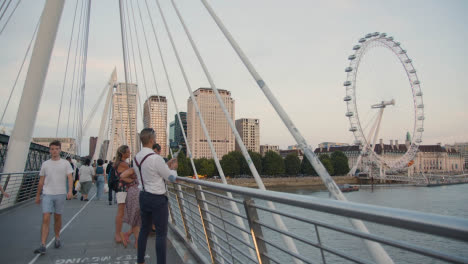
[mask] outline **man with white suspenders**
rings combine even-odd
[[[151,148],[156,141],[156,136],[155,131],[151,128],[144,128],[140,134],[140,139],[143,145],[142,150],[134,157],[134,170],[138,178],[139,182],[140,195],[139,199],[141,215],[141,227],[138,240],[138,263],[144,263],[148,235],[151,230],[151,225],[154,224],[156,231],[156,248],[157,264],[166,264],[166,243],[168,219],[168,199],[166,195],[166,186],[164,180],[172,182],[176,182],[177,174],[176,170],[178,166],[177,159],[173,159],[166,163],[163,158],[155,153]]]

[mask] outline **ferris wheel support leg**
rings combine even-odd
[[[47,0],[41,17],[41,21],[31,58],[30,64],[26,78],[13,130],[8,145],[8,150],[4,170],[5,173],[14,172],[20,172],[24,171],[27,158],[41,98],[53,48],[64,4],[64,0]],[[7,192],[11,194],[11,200],[15,200],[20,187],[13,188],[7,187]]]

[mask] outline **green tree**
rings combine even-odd
[[[301,166],[301,162],[299,158],[296,153],[291,153],[287,155],[285,159],[284,158],[285,171],[287,175],[297,175],[300,171]]]
[[[340,151],[336,151],[331,154],[331,160],[333,167],[335,176],[336,175],[346,175],[350,170],[348,162],[348,159],[344,153]]]
[[[262,174],[262,157],[260,153],[249,151],[249,154],[252,160],[252,161],[256,168],[259,174]],[[252,175],[252,173],[250,170],[250,168],[248,168],[248,172],[247,173],[248,175]]]
[[[182,152],[177,156],[178,164],[177,174],[181,176],[190,176],[194,174],[192,173],[191,172],[191,166],[189,161],[185,155],[186,154]]]
[[[330,175],[334,175],[334,170],[330,156],[326,155],[328,154],[322,154],[324,155],[320,155],[319,158],[322,163]]]
[[[235,156],[229,153],[223,156],[220,162],[222,168],[224,172],[225,176],[231,176],[239,175],[240,169],[238,162],[238,161]]]
[[[194,160],[198,173],[198,174],[202,175],[206,175],[207,177],[211,177],[214,175],[215,171],[215,167],[214,160],[212,159],[202,158],[200,159]]]
[[[277,153],[273,151],[268,151],[265,155],[262,160],[263,174],[266,175],[277,175],[284,174],[285,169],[284,165],[284,161],[282,157]]]
[[[306,175],[317,176],[317,174],[315,170],[305,155],[304,156],[304,157],[301,164],[301,173]]]

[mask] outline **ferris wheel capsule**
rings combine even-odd
[[[420,104],[416,107],[420,109],[424,108],[424,104]]]
[[[420,83],[420,81],[418,80],[416,80],[412,83],[415,85],[419,85]]]
[[[358,50],[362,47],[359,45],[355,45],[353,48],[353,50]]]
[[[400,42],[395,42],[393,46],[396,47],[401,45]]]
[[[424,116],[420,116],[419,115],[418,120],[422,120],[420,121],[425,120],[425,117]]]
[[[366,34],[365,38],[371,38],[373,34],[371,33],[367,33],[369,34]]]
[[[424,128],[419,128],[418,127],[417,132],[424,132]]]
[[[394,40],[393,36],[391,36],[386,39],[389,41],[393,41]]]
[[[359,38],[359,43],[363,43],[367,40],[365,38],[361,38],[360,40]]]
[[[348,117],[350,117],[354,115],[354,113],[352,112],[347,112],[345,115]]]
[[[380,36],[381,37],[383,38],[387,36],[387,34],[385,33],[381,33]]]
[[[345,81],[343,85],[346,86],[350,86],[351,84],[351,82],[349,81]]]
[[[343,100],[346,102],[351,101],[352,97],[351,99],[351,96],[345,96]]]
[[[345,72],[351,72],[352,71],[352,67],[347,67],[346,69],[345,67]]]
[[[421,96],[424,94],[420,91],[415,94],[417,96]]]
[[[371,35],[374,37],[378,36],[379,34],[379,32],[375,32]]]
[[[412,69],[408,72],[412,74],[416,73],[416,70],[415,69]]]
[[[352,54],[354,55],[350,55],[348,58],[348,60],[354,60],[356,57],[356,55]]]
[[[348,130],[352,132],[358,131],[357,130],[357,128],[356,127],[352,127]]]
[[[407,64],[412,62],[412,60],[410,59],[406,59],[408,60],[405,60],[406,65]]]

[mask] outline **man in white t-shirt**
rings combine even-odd
[[[60,233],[62,222],[62,218],[61,217],[66,199],[71,199],[72,195],[72,189],[73,180],[72,176],[73,170],[68,161],[60,158],[61,146],[61,142],[56,140],[50,143],[49,148],[51,158],[43,163],[39,174],[40,178],[35,202],[40,205],[41,201],[41,191],[42,193],[42,205],[43,215],[41,231],[41,246],[33,252],[33,253],[44,255],[46,251],[45,243],[49,233],[50,217],[53,212],[54,214],[55,248],[60,248]],[[68,177],[68,193],[66,187],[67,181]]]

